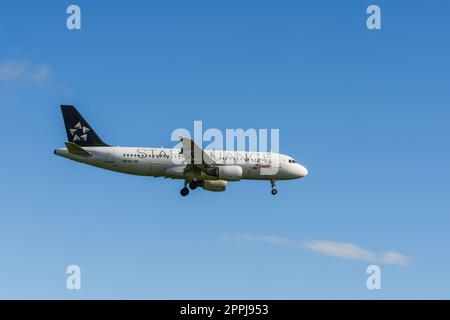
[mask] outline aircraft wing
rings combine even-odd
[[[182,151],[181,152],[184,156],[188,165],[193,165],[199,167],[206,167],[218,164],[202,149],[192,140],[186,137],[181,137],[180,140],[183,145]]]

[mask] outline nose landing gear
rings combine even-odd
[[[278,191],[277,192],[276,185],[276,181],[277,180],[273,179],[271,181],[271,186],[272,188],[271,193],[272,195],[276,195]]]

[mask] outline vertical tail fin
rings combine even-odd
[[[82,147],[96,146],[94,147],[103,146],[110,146],[105,144],[95,132],[94,130],[81,115],[75,107],[71,105],[61,105],[61,108],[65,125],[68,141],[76,144]]]

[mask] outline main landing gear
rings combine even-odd
[[[180,191],[181,196],[185,197],[186,196],[189,194],[189,190],[187,186],[188,182],[186,180],[184,183],[184,186]]]
[[[186,196],[189,194],[190,190],[194,190],[199,186],[199,182],[195,180],[193,180],[189,182],[187,181],[184,182],[184,186],[180,191],[181,196],[185,197]],[[276,188],[276,181],[277,180],[273,179],[269,182],[271,182],[271,188],[272,186],[271,194],[275,196],[278,192]]]
[[[185,197],[186,196],[189,194],[189,189],[186,187],[185,187],[181,189],[180,192],[181,196]]]
[[[194,180],[189,183],[189,187],[191,190],[195,190],[198,186],[198,184],[199,186],[198,181]]]
[[[199,186],[199,182],[195,180],[192,180],[192,181],[188,183],[189,182],[185,181],[184,186],[180,191],[181,196],[185,197],[186,196],[189,194],[189,189],[193,190],[194,190]],[[189,185],[189,188],[188,187]]]
[[[275,187],[276,187],[276,181],[277,180],[273,179],[271,181],[271,186],[272,188],[271,193],[272,195],[276,195],[278,191],[277,190]]]

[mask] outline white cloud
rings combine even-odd
[[[45,65],[32,65],[28,60],[18,59],[8,59],[0,62],[0,81],[14,81],[21,80],[30,81],[35,83],[39,83],[49,78],[51,74],[51,71],[49,67]]]
[[[385,252],[381,258],[382,262],[382,263],[389,264],[394,264],[399,265],[406,266],[410,264],[409,258],[400,253],[396,252],[386,252],[386,254]]]
[[[12,59],[11,60],[7,60],[0,62],[0,80],[4,80],[5,81],[17,79],[23,75],[28,65],[28,61],[24,60],[20,60]]]
[[[349,243],[343,243],[331,241],[323,241],[318,240],[314,241],[310,241],[305,243],[305,247],[310,250],[319,253],[331,256],[352,259],[374,262],[373,261],[377,259],[375,254],[362,248],[355,244]]]
[[[305,247],[310,250],[316,252],[331,256],[358,260],[372,262],[372,263],[389,264],[405,266],[409,265],[409,259],[405,256],[396,252],[387,252],[380,255],[367,250],[353,243],[344,243],[332,241],[323,241],[317,240],[315,241],[310,241],[305,243]]]
[[[36,82],[40,82],[46,79],[50,76],[51,73],[49,68],[46,66],[44,65],[40,65],[30,72],[30,79]]]
[[[387,252],[380,255],[370,251],[352,243],[345,243],[333,241],[326,241],[318,240],[303,242],[291,240],[277,236],[272,235],[266,236],[257,236],[247,235],[223,235],[222,238],[223,242],[238,244],[251,241],[279,245],[285,245],[307,250],[333,257],[343,258],[382,264],[387,264],[403,266],[409,265],[409,258],[402,254],[397,252]]]
[[[223,235],[221,239],[225,242],[231,243],[238,244],[251,241],[263,242],[272,244],[283,245],[295,245],[295,242],[276,236],[271,235],[265,236],[255,236],[244,234],[241,234],[237,235]]]

